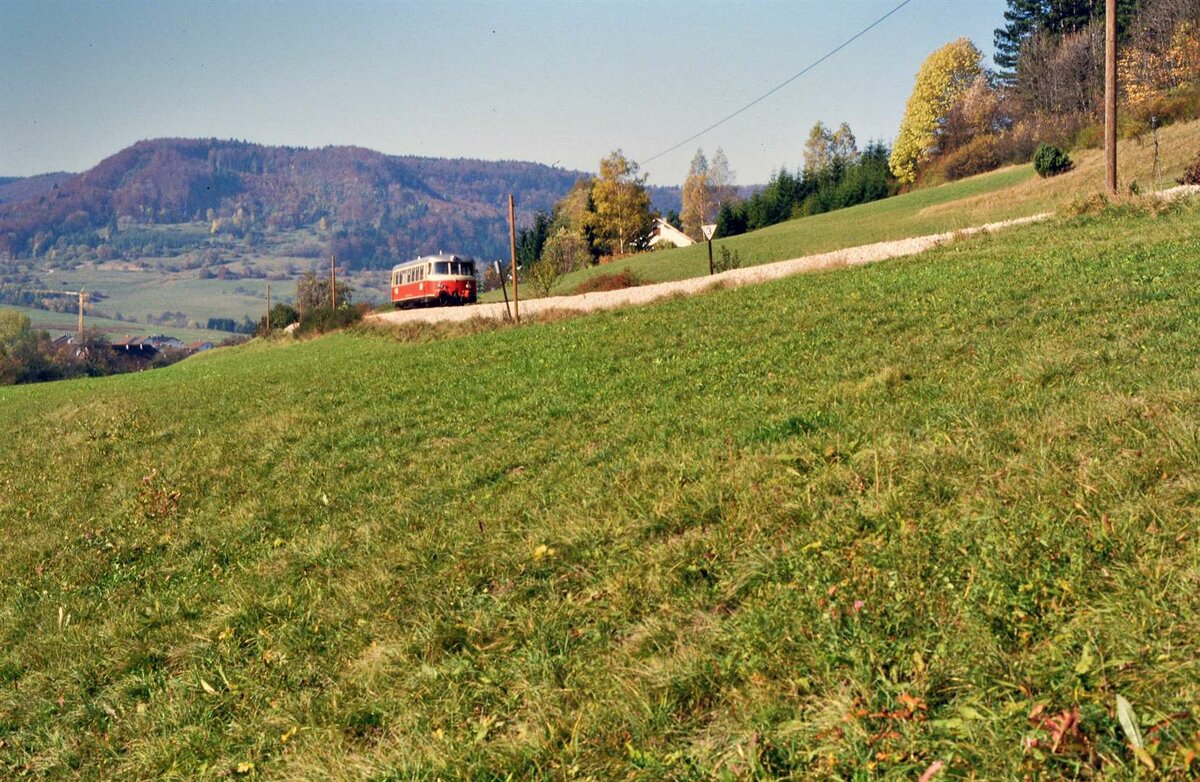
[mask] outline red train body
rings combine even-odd
[[[477,295],[477,281],[473,262],[447,253],[422,257],[393,267],[391,278],[391,299],[396,307],[447,306],[475,303]]]

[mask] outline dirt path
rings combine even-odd
[[[673,295],[690,295],[717,287],[738,287],[815,271],[857,266],[920,253],[955,239],[979,233],[1046,220],[1052,213],[1042,213],[1033,216],[998,222],[951,232],[876,243],[793,259],[732,270],[714,275],[640,286],[620,290],[522,300],[520,307],[523,318],[552,310],[586,312],[640,305]],[[505,318],[505,304],[501,302],[459,307],[393,311],[375,314],[371,318],[390,323],[462,321],[477,317],[500,319]],[[1160,192],[1158,197],[1171,198],[1200,193],[1200,187],[1184,186]]]

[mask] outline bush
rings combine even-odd
[[[616,273],[599,274],[585,280],[574,289],[573,294],[581,294],[593,292],[617,290],[643,285],[644,281],[631,270],[626,269]]]
[[[922,183],[929,184],[940,181],[953,181],[995,169],[1005,162],[1001,160],[999,150],[999,137],[988,134],[978,136],[963,145],[932,161],[927,170],[922,172]]]
[[[1184,171],[1183,176],[1177,180],[1179,185],[1200,185],[1200,152]]]
[[[742,260],[739,252],[735,250],[731,253],[729,249],[723,245],[719,247],[719,255],[714,261],[714,273],[719,273],[730,270],[740,268],[742,264]]]
[[[319,307],[305,312],[300,320],[300,324],[297,330],[297,335],[321,334],[347,327],[361,320],[369,309],[368,305],[364,304],[342,305],[335,309],[327,307]]]
[[[299,317],[297,310],[287,303],[278,303],[270,310],[270,330],[279,330],[298,321]],[[267,318],[265,314],[259,321],[255,330],[255,335],[259,336],[268,333]]]
[[[1037,149],[1034,155],[1034,164],[1036,172],[1043,178],[1054,176],[1066,172],[1072,168],[1073,164],[1068,155],[1056,146],[1042,143]]]

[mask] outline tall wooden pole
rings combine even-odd
[[[1105,123],[1106,176],[1107,191],[1112,195],[1118,194],[1117,167],[1117,0],[1106,0],[1106,20]]]
[[[78,327],[77,344],[82,345],[84,338],[84,305],[86,293],[81,289],[78,294]]]
[[[518,269],[516,253],[515,236],[515,209],[514,198],[511,193],[508,200],[510,228],[510,245],[511,265],[514,288],[513,304],[514,312],[514,320],[519,323],[519,314]]]
[[[330,293],[331,309],[336,309],[336,255],[331,253],[330,286]]]
[[[271,334],[271,323],[270,318],[271,306],[270,287],[270,283],[266,283],[266,333]]]

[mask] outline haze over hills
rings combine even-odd
[[[69,262],[141,257],[189,249],[176,243],[164,248],[143,229],[167,224],[205,223],[212,234],[231,234],[258,248],[276,237],[301,228],[318,228],[342,262],[353,268],[382,268],[421,253],[446,248],[478,256],[503,256],[507,251],[506,197],[514,192],[523,217],[549,208],[585,173],[528,162],[394,156],[358,147],[293,148],[211,139],[160,139],[137,142],[78,175],[55,174],[0,182],[0,258],[51,257]],[[678,188],[658,188],[655,203],[664,211],[678,208]]]

